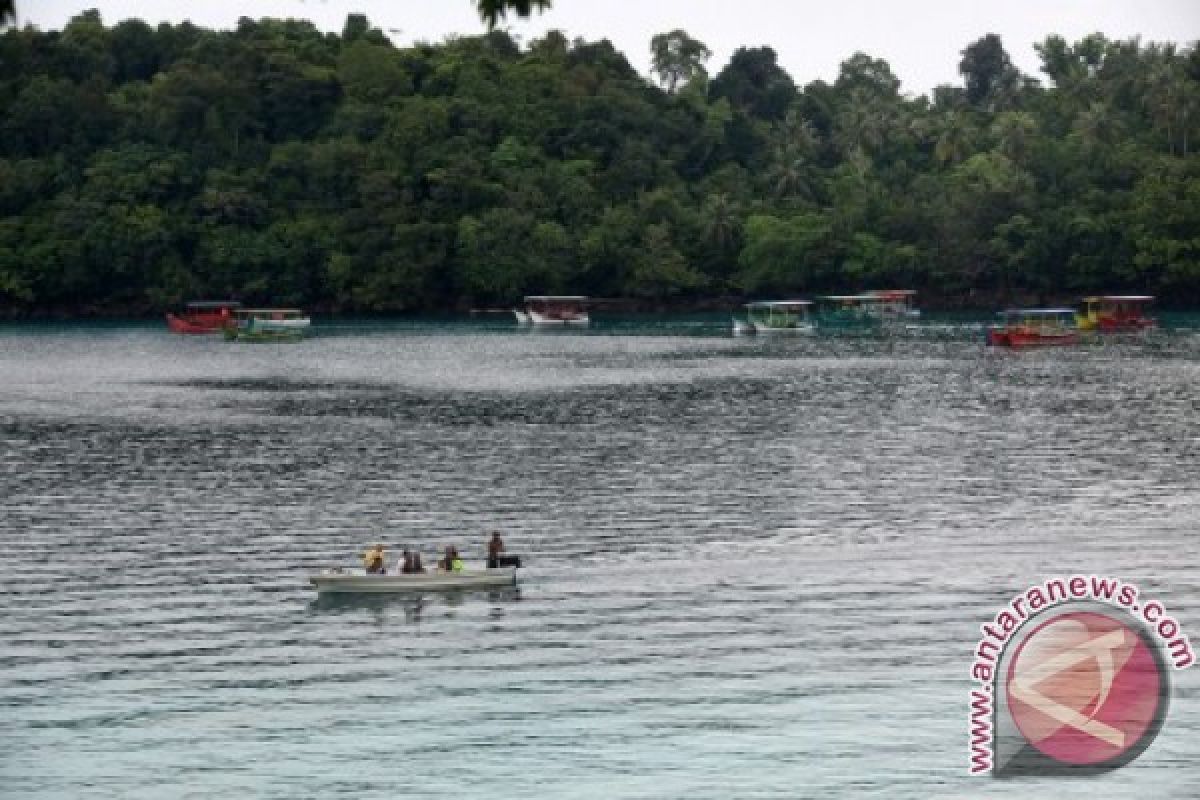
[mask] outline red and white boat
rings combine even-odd
[[[183,334],[209,334],[220,333],[222,329],[231,323],[234,311],[240,308],[241,304],[235,301],[207,301],[188,303],[183,311],[176,313],[167,312],[166,319],[169,330],[174,333]]]
[[[1073,309],[1048,308],[1044,309],[1012,309],[1001,312],[1002,323],[987,330],[987,341],[988,345],[1018,348],[1030,347],[1075,345],[1079,341]]]
[[[525,296],[522,310],[513,310],[519,324],[546,325],[570,325],[587,326],[590,320],[587,309],[588,298],[584,296]]]

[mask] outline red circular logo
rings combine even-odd
[[[1006,692],[1012,719],[1030,745],[1059,762],[1072,765],[1100,765],[1123,756],[1156,733],[1166,680],[1160,661],[1139,631],[1125,622],[1101,612],[1083,611],[1060,615],[1038,626],[1020,645],[1008,668]]]

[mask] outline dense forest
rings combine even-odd
[[[1200,299],[1200,50],[1093,35],[1073,44],[1053,35],[1038,45],[1042,75],[1021,75],[996,35],[963,44],[960,86],[941,86],[929,96],[906,97],[887,62],[859,53],[848,55],[836,80],[797,86],[768,47],[743,47],[714,75],[708,69],[709,50],[682,30],[650,40],[655,79],[644,78],[607,42],[570,41],[556,32],[522,46],[503,31],[398,49],[361,15],[351,15],[339,36],[299,20],[241,20],[233,32],[127,20],[108,28],[96,12],[85,12],[60,31],[12,28],[0,36],[0,313],[147,313],[186,299],[223,297],[328,310],[382,312],[505,304],[526,293],[576,293],[670,304],[729,295],[783,296],[896,285],[917,288],[936,300],[986,304],[1007,297],[1066,298],[1087,290],[1147,291],[1180,306]]]

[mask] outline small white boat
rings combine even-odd
[[[588,297],[583,296],[525,296],[524,301],[524,308],[513,310],[519,324],[531,324],[537,326],[560,325],[585,326],[590,322],[587,306]]]
[[[223,329],[227,339],[254,341],[294,340],[304,337],[311,325],[311,319],[303,312],[296,309],[235,309],[229,324]]]
[[[756,334],[813,334],[815,329],[811,319],[811,301],[802,300],[749,303],[745,305],[746,321],[735,318],[733,322],[733,335]]]
[[[309,577],[309,581],[319,594],[355,594],[404,593],[463,590],[480,588],[516,586],[517,580],[517,570],[514,566],[501,568],[465,570],[457,572],[433,571],[417,574],[367,574],[361,570],[337,572],[329,571]]]

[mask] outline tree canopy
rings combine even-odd
[[[993,298],[1013,292],[1062,296],[1093,291],[1146,291],[1180,304],[1200,300],[1200,58],[1194,49],[1093,35],[1073,44],[1053,35],[1038,45],[1044,78],[1019,74],[996,36],[986,36],[963,50],[963,85],[940,87],[929,97],[907,97],[887,62],[863,53],[848,54],[836,80],[797,86],[768,47],[742,48],[708,81],[705,46],[678,29],[654,38],[661,88],[640,75],[608,41],[569,40],[556,31],[522,45],[502,30],[398,49],[362,15],[351,15],[340,34],[323,33],[306,21],[243,18],[231,32],[129,19],[108,27],[96,12],[84,12],[59,31],[7,30],[0,43],[0,312],[79,311],[143,313],[189,298],[226,295],[246,301],[377,312],[507,303],[526,293],[575,293],[667,302],[722,294],[792,294],[904,285],[945,298]]]

